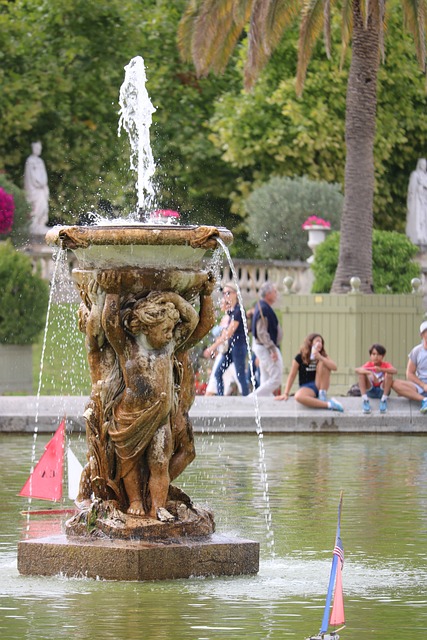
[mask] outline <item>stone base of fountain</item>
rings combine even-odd
[[[207,537],[197,539],[184,537],[177,539],[160,540],[156,541],[74,537],[63,535],[52,537],[26,540],[18,543],[18,571],[24,575],[41,575],[46,576],[61,575],[69,577],[86,577],[95,579],[141,581],[146,580],[165,580],[194,577],[227,576],[256,574],[259,569],[259,546],[257,542],[214,534]]]

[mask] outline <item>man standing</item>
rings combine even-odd
[[[406,380],[393,380],[392,387],[398,395],[414,400],[421,401],[420,413],[427,414],[427,320],[420,325],[420,333],[422,340],[421,344],[414,347],[410,352],[406,372]]]
[[[271,306],[277,301],[277,289],[275,285],[267,281],[261,287],[259,292],[260,298],[255,307],[252,323],[252,331],[254,338],[253,349],[255,354],[258,359],[260,371],[260,386],[253,392],[260,396],[272,396],[276,390],[280,389],[282,381],[283,365],[282,357],[279,346],[282,338],[282,333],[277,316]]]
[[[215,377],[217,384],[217,395],[224,396],[224,386],[223,375],[232,362],[234,363],[239,384],[240,384],[242,395],[247,396],[249,392],[249,388],[246,376],[246,366],[247,348],[243,315],[245,313],[238,302],[237,287],[232,281],[223,286],[223,297],[225,310],[230,319],[227,327],[215,341],[213,344],[204,351],[204,356],[208,358],[213,356],[220,345],[228,345],[228,349],[221,358],[215,370]]]

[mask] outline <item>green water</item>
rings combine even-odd
[[[74,579],[19,576],[16,566],[16,542],[25,535],[26,519],[19,513],[28,503],[16,495],[28,476],[31,460],[32,436],[0,435],[0,638],[5,639],[154,639],[183,640],[303,638],[319,630],[335,535],[336,515],[340,488],[345,490],[341,530],[346,556],[343,574],[347,628],[341,632],[341,638],[387,640],[406,638],[421,640],[427,637],[427,439],[422,436],[355,436],[283,435],[263,437],[271,514],[266,513],[257,436],[216,434],[197,437],[197,459],[177,483],[197,502],[209,504],[215,511],[217,531],[258,540],[261,544],[260,574],[250,577],[180,580],[175,582],[121,583]],[[53,532],[58,523],[32,518],[30,522],[31,534]],[[275,556],[267,538],[266,518],[271,515]],[[71,443],[76,454],[83,460],[84,442],[74,437]],[[37,437],[36,454],[39,458],[48,437]]]

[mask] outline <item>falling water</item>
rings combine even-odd
[[[258,437],[259,457],[261,480],[261,484],[263,488],[263,496],[265,504],[264,516],[267,532],[267,546],[269,547],[271,555],[275,556],[275,546],[269,495],[269,490],[263,434],[258,398],[255,393],[251,395],[254,401],[254,414],[256,425],[256,430]],[[227,259],[237,288],[238,301],[242,309],[244,309],[244,305],[242,296],[238,281],[238,276],[228,249],[224,242],[218,236],[217,241],[220,244]],[[251,355],[251,347],[249,339],[249,334],[245,315],[243,312],[242,316],[245,334],[252,386],[255,390],[255,379]]]
[[[54,268],[51,282],[45,326],[43,338],[42,352],[40,362],[38,385],[36,398],[35,419],[35,424],[33,433],[33,437],[31,457],[30,480],[30,494],[31,492],[31,484],[35,466],[36,450],[36,445],[38,433],[38,425],[40,398],[43,375],[44,360],[47,340],[47,335],[51,310],[58,270],[60,263],[64,261],[66,254],[66,250],[60,249],[58,252],[54,261]],[[29,530],[30,524],[30,507],[32,503],[32,498],[28,497],[28,503],[29,507],[27,511],[27,531]]]
[[[155,192],[152,180],[155,170],[155,165],[150,143],[150,128],[152,121],[152,115],[155,111],[146,89],[146,77],[144,61],[141,56],[136,56],[125,67],[125,79],[120,89],[119,102],[121,108],[118,129],[119,137],[122,128],[127,132],[131,146],[130,165],[131,169],[137,172],[137,180],[136,184],[137,194],[137,218],[142,214],[145,222],[155,203]]]

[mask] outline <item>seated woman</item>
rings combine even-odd
[[[287,400],[291,389],[297,374],[299,377],[299,388],[295,395],[295,399],[300,403],[308,407],[329,409],[335,411],[343,412],[343,407],[335,398],[327,399],[327,391],[329,388],[331,371],[335,371],[337,367],[334,361],[329,358],[324,348],[324,340],[318,333],[311,333],[305,339],[298,354],[294,358],[288,378],[285,387],[284,393],[274,398],[277,400]]]

